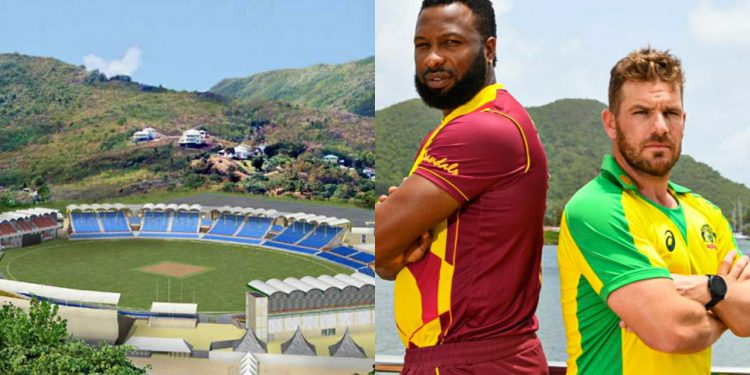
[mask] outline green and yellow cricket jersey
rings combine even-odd
[[[621,287],[640,280],[655,278],[671,278],[670,273],[687,274],[715,274],[721,261],[728,251],[737,248],[730,226],[718,207],[688,189],[670,182],[669,189],[679,203],[679,208],[669,209],[650,201],[639,193],[634,183],[610,155],[606,155],[603,160],[600,174],[577,192],[566,206],[563,214],[558,251],[558,258],[561,282],[561,298],[567,342],[568,362],[568,374],[710,374],[711,348],[691,355],[658,352],[650,348],[633,333],[619,327],[619,319],[606,303],[609,294]]]

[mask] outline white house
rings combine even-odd
[[[191,129],[186,131],[185,131],[179,141],[180,146],[189,147],[200,147],[203,143],[203,139],[202,135],[199,130]]]
[[[253,151],[252,149],[242,144],[239,145],[235,147],[234,148],[234,158],[237,159],[241,160],[245,160],[249,159],[252,155]]]
[[[324,161],[331,163],[338,164],[339,162],[339,157],[335,155],[331,154],[328,154],[323,157]]]
[[[142,130],[134,132],[133,136],[132,137],[132,141],[135,143],[154,140],[156,137],[156,129],[149,127]]]

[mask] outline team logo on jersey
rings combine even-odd
[[[665,233],[666,238],[665,239],[665,244],[669,252],[673,251],[675,247],[675,239],[674,235],[671,230],[667,229]]]
[[[701,236],[703,241],[706,245],[708,249],[715,249],[717,248],[715,244],[717,235],[708,224],[704,224],[701,228]]]
[[[447,158],[444,157],[440,159],[434,156],[427,154],[425,154],[423,161],[427,163],[431,164],[435,167],[443,170],[448,173],[452,175],[459,175],[459,163],[449,163]]]

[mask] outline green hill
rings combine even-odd
[[[266,192],[270,194],[297,193],[310,197],[329,198],[330,194],[319,195],[315,187],[324,184],[346,184],[350,189],[342,198],[348,198],[369,190],[357,178],[316,162],[322,153],[334,152],[355,164],[374,152],[374,122],[372,118],[335,110],[307,108],[297,104],[268,100],[229,100],[212,93],[180,92],[133,82],[126,76],[108,78],[98,72],[87,72],[83,67],[70,65],[55,59],[0,53],[0,187],[18,188],[40,178],[52,187],[53,196],[73,198],[90,194],[127,194],[137,191],[187,186],[191,188],[218,188],[227,183],[238,183],[240,178],[229,172],[222,174],[207,166],[208,150],[183,150],[176,145],[182,131],[193,128],[204,129],[214,136],[215,148],[232,146],[242,141],[250,145],[284,145],[304,152],[291,154],[291,160],[275,160],[270,167],[284,169],[274,180],[272,187],[264,175],[245,186],[229,186],[232,191]],[[145,127],[153,127],[163,135],[161,141],[135,145],[130,142],[131,133]],[[259,174],[251,166],[240,167],[246,175]]]
[[[369,117],[374,116],[374,57],[348,63],[335,65],[328,65],[322,64],[300,69],[292,69],[278,70],[256,74],[245,78],[224,79],[213,87],[209,91],[226,97],[238,99],[266,99],[279,100],[312,108],[324,108],[350,112]]]
[[[547,154],[550,176],[550,188],[548,192],[548,223],[553,224],[567,201],[581,186],[598,174],[602,155],[611,151],[611,145],[601,126],[601,112],[605,105],[597,101],[578,99],[563,99],[543,106],[527,108],[536,125]],[[391,185],[397,185],[408,172],[422,139],[438,124],[441,118],[440,112],[427,107],[418,98],[393,105],[376,112],[376,134],[377,142],[376,163],[378,167],[376,190],[380,195]],[[722,208],[727,215],[731,214],[734,202],[738,199],[743,200],[743,207],[750,207],[750,188],[726,179],[709,166],[683,154],[673,172],[672,180],[688,187],[701,194]]]

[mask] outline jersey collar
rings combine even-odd
[[[623,190],[637,190],[637,186],[624,170],[620,167],[612,155],[606,154],[602,160],[601,169],[602,173],[609,176],[611,180],[616,181]],[[669,181],[668,183],[669,189],[677,193],[686,193],[692,191],[687,188]]]
[[[455,109],[442,119],[442,124],[445,124],[460,116],[476,111],[478,108],[495,99],[497,94],[497,90],[503,89],[503,85],[500,83],[490,85],[486,86],[477,93],[471,100]]]

